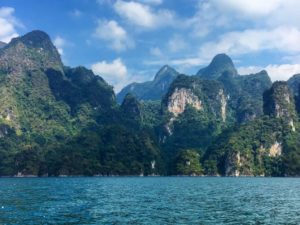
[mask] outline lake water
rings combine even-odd
[[[151,224],[155,225],[162,224],[300,224],[300,179],[296,178],[219,178],[197,177],[109,177],[105,178],[0,178],[0,224],[140,224]]]

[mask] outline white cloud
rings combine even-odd
[[[237,68],[239,73],[240,74],[245,75],[253,73],[256,73],[262,70],[266,70],[268,73],[272,81],[281,80],[288,80],[291,76],[295,74],[300,73],[300,64],[282,64],[280,65],[276,64],[272,64],[264,67],[256,66],[241,67]]]
[[[199,56],[203,57],[210,58],[219,53],[226,53],[230,55],[240,55],[255,52],[259,52],[265,50],[274,50],[285,53],[293,53],[300,52],[300,47],[299,43],[300,37],[300,30],[294,27],[278,27],[278,28],[267,30],[269,29],[251,29],[238,32],[229,32],[224,34],[216,41],[207,42],[203,44],[200,48]]]
[[[163,55],[161,50],[159,50],[161,49],[157,47],[154,47],[150,48],[150,54],[156,57],[162,57]]]
[[[7,7],[0,7],[0,41],[6,42],[7,43],[13,38],[19,36],[18,32],[16,31],[16,27],[21,26],[20,22],[13,16],[15,10],[13,9],[15,8]]]
[[[287,0],[269,0],[265,1],[257,0],[242,0],[244,1],[236,0],[211,0],[211,4],[220,12],[233,13],[241,17],[255,18],[269,15],[275,11],[278,10],[282,3],[286,1]]]
[[[117,58],[111,62],[103,61],[98,62],[92,65],[91,67],[94,73],[101,76],[102,77],[110,84],[114,86],[115,90],[118,91],[124,86],[129,83],[128,82],[129,76],[127,68],[120,58]]]
[[[210,61],[211,60],[205,60],[199,57],[188,57],[184,58],[177,58],[171,59],[165,58],[161,58],[158,60],[144,60],[143,63],[144,65],[151,66],[157,66],[157,67],[161,66],[166,65],[166,64],[174,67],[179,71],[185,72],[190,71],[191,68],[198,70],[202,67],[201,66],[207,65]]]
[[[108,4],[112,4],[113,0],[96,0],[96,1],[99,5]]]
[[[135,25],[140,27],[153,29],[156,28],[168,25],[170,25],[174,24],[174,13],[168,10],[161,9],[156,11],[151,8],[150,6],[136,2],[132,1],[127,2],[122,0],[117,0],[114,6],[115,11],[122,17],[126,19],[129,22]]]
[[[110,43],[110,48],[115,49],[113,50],[119,51],[126,50],[126,49],[134,47],[134,43],[129,37],[125,29],[120,26],[116,21],[112,20],[108,21],[104,20],[98,20],[98,25],[95,31],[94,35],[96,38],[104,40]]]
[[[61,56],[62,55],[64,54],[64,50],[62,49],[66,46],[66,42],[65,39],[61,38],[63,37],[57,36],[54,40],[53,42],[57,49]]]
[[[187,49],[187,44],[183,38],[177,35],[173,36],[168,42],[168,47],[171,52],[177,52],[185,49],[186,47]]]
[[[257,0],[212,0],[208,1],[199,1],[197,10],[194,16],[188,19],[184,22],[187,27],[192,30],[191,35],[198,37],[203,37],[213,32],[220,30],[239,30],[243,27],[249,29],[273,29],[279,27],[295,27],[300,28],[300,14],[298,9],[300,8],[300,1],[296,0],[269,0],[265,1]]]
[[[138,0],[141,2],[146,4],[159,5],[163,3],[163,0]]]

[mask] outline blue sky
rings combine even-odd
[[[221,53],[227,53],[233,60],[241,75],[266,69],[273,80],[285,80],[295,73],[300,73],[300,0],[209,0],[115,0],[45,0],[41,1],[31,0],[0,0],[0,40],[6,42],[12,38],[26,33],[32,30],[39,29],[48,33],[59,50],[66,65],[73,66],[82,65],[92,69],[95,73],[100,75],[119,91],[125,85],[134,81],[140,82],[152,79],[161,66],[168,64],[183,73],[194,74],[202,67],[208,64],[214,55]]]

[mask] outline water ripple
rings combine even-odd
[[[253,224],[300,224],[300,179],[294,178],[227,178],[175,177],[121,178],[28,178],[24,179],[4,178],[0,179],[0,224],[139,224]]]

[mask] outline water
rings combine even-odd
[[[300,179],[294,178],[213,178],[191,177],[128,177],[118,178],[0,178],[0,224],[140,224],[272,224],[300,224]]]

